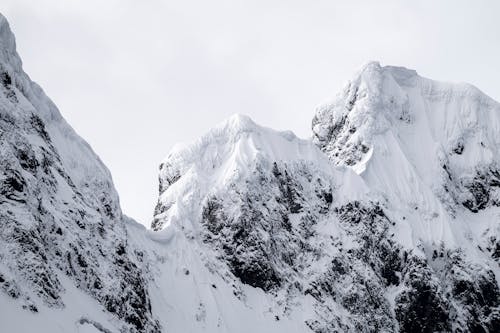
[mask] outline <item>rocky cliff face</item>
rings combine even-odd
[[[263,128],[244,116],[234,116],[189,145],[175,147],[160,166],[160,193],[151,230],[145,229],[122,214],[109,172],[90,148],[63,119],[55,106],[23,71],[8,24],[0,16],[0,300],[2,328],[8,331],[75,332],[492,332],[500,331],[499,252],[499,196],[500,175],[498,160],[500,106],[472,86],[440,83],[419,77],[414,71],[371,63],[364,67],[332,102],[318,108],[313,121],[313,140],[301,140],[292,133]]]
[[[57,109],[38,86],[22,71],[21,62],[15,50],[14,38],[5,19],[0,16],[0,240],[0,291],[10,299],[9,306],[21,308],[42,318],[47,308],[60,310],[63,317],[64,309],[78,300],[71,298],[71,288],[76,288],[89,294],[103,310],[124,330],[132,332],[159,331],[159,327],[152,315],[146,276],[141,267],[142,251],[130,247],[117,195],[108,171],[91,149],[62,118]],[[86,312],[81,312],[79,321],[91,323],[91,319],[86,318]],[[49,321],[46,317],[46,325],[50,326]]]

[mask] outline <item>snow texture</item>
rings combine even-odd
[[[471,85],[441,83],[419,77],[414,70],[368,63],[331,102],[319,107],[313,120],[313,139],[304,141],[290,132],[280,132],[260,126],[244,115],[233,116],[191,144],[174,147],[160,166],[159,197],[150,231],[123,214],[109,172],[86,142],[75,133],[41,89],[24,73],[7,20],[0,15],[0,326],[6,332],[451,332],[500,332],[500,301],[499,282],[500,232],[499,105]]]

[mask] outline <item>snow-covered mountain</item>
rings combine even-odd
[[[369,63],[347,85],[334,101],[319,107],[313,121],[314,142],[326,153],[335,165],[347,165],[360,174],[374,192],[379,193],[389,205],[401,215],[405,215],[412,232],[412,238],[407,240],[415,245],[422,240],[431,243],[443,242],[451,246],[470,244],[476,250],[478,244],[484,248],[479,251],[498,257],[498,239],[500,225],[494,217],[500,202],[500,158],[498,149],[500,142],[500,105],[471,85],[442,83],[419,77],[415,71],[396,67],[382,67],[377,63]]]
[[[189,145],[174,147],[160,166],[160,193],[150,231],[123,215],[108,170],[85,142],[71,128],[43,92],[23,71],[6,18],[0,18],[0,328],[7,332],[419,332],[500,332],[500,245],[499,149],[500,105],[471,86],[440,83],[419,77],[414,71],[371,63],[365,66],[330,103],[319,107],[313,121],[313,140],[302,140],[290,132],[280,132],[259,126],[246,116],[235,115]]]
[[[0,301],[1,332],[67,332],[86,327],[119,327],[128,332],[159,332],[159,324],[152,315],[146,272],[142,267],[143,254],[140,249],[130,247],[126,227],[126,217],[122,215],[117,194],[108,171],[86,142],[80,138],[61,116],[56,107],[36,84],[23,72],[20,59],[16,52],[14,38],[4,17],[0,16]]]
[[[335,165],[349,166],[361,176],[373,193],[381,198],[381,202],[395,224],[394,237],[406,248],[421,253],[436,280],[436,295],[441,294],[447,308],[445,312],[450,329],[457,331],[498,331],[500,326],[498,308],[500,302],[498,293],[500,245],[499,175],[500,105],[471,85],[443,83],[419,77],[415,71],[399,67],[382,67],[377,63],[368,63],[331,102],[319,107],[313,121],[313,140]],[[440,259],[443,248],[447,254]],[[478,308],[485,309],[481,315]],[[491,302],[485,301],[491,295]],[[484,288],[486,280],[489,287]]]
[[[498,233],[497,207],[492,204],[482,212],[472,212],[460,203],[444,201],[434,189],[416,181],[418,165],[411,164],[401,152],[401,146],[390,146],[379,138],[387,131],[398,131],[400,125],[385,119],[375,120],[389,123],[377,132],[367,119],[353,125],[346,119],[339,126],[336,119],[366,117],[390,116],[393,112],[378,104],[350,107],[342,94],[331,104],[320,108],[313,124],[315,135],[314,142],[301,140],[288,132],[277,132],[257,125],[245,116],[234,116],[191,145],[174,148],[160,167],[160,195],[152,227],[167,239],[166,245],[187,250],[204,267],[203,277],[214,276],[223,281],[209,297],[210,306],[206,306],[207,298],[200,296],[199,301],[212,313],[197,326],[190,326],[192,331],[244,331],[248,326],[218,325],[227,321],[222,308],[229,302],[218,293],[231,294],[248,306],[237,316],[247,322],[257,313],[265,313],[276,320],[275,326],[265,325],[268,331],[305,332],[397,332],[476,331],[495,332],[499,326],[498,254],[496,237]],[[391,71],[371,63],[360,74],[362,85],[372,84],[372,77],[362,81],[368,70]],[[368,102],[386,91],[364,91],[360,88],[361,93]],[[456,181],[453,193],[465,193],[467,187]],[[363,148],[349,150],[349,139]],[[375,157],[382,148],[381,159],[393,159],[379,162]],[[388,169],[378,172],[370,169],[384,165]],[[447,177],[445,184],[451,188],[454,180]]]

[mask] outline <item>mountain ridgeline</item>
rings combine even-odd
[[[307,140],[257,125],[247,116],[235,115],[188,145],[174,147],[159,167],[159,196],[150,230],[123,215],[109,172],[85,141],[75,133],[40,87],[24,73],[7,20],[0,15],[0,310],[1,327],[7,332],[316,332],[500,332],[500,105],[473,86],[438,82],[420,77],[414,70],[371,63],[364,66],[334,99],[318,107],[312,121],[312,138]]]

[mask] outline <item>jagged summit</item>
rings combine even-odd
[[[300,162],[312,164],[340,179],[347,177],[342,174],[352,172],[335,170],[324,154],[309,140],[298,139],[291,131],[278,131],[258,125],[246,115],[234,115],[208,132],[193,143],[186,145],[178,145],[174,147],[160,166],[160,196],[152,228],[158,230],[169,218],[164,217],[166,213],[178,212],[172,203],[186,196],[186,192],[192,192],[196,188],[196,195],[201,195],[199,201],[206,197],[210,191],[226,188],[230,183],[244,181],[259,169],[263,168],[270,169],[273,162],[284,163],[291,163]],[[364,188],[359,178],[359,188]],[[353,185],[357,181],[352,179]]]
[[[226,146],[230,146],[239,141],[251,138],[253,140],[260,140],[260,138],[267,136],[275,136],[290,141],[296,140],[301,141],[290,131],[279,132],[256,124],[250,117],[239,114],[235,114],[210,130],[193,143],[189,144],[178,144],[173,147],[161,165],[172,159],[184,159],[189,160],[195,158],[194,155],[198,155],[210,146],[217,146],[222,149]],[[302,144],[308,144],[303,139]],[[255,151],[255,153],[264,153],[261,151]]]
[[[430,242],[444,241],[450,244],[467,244],[457,227],[462,211],[478,212],[489,206],[497,207],[499,195],[497,185],[499,162],[498,147],[500,143],[500,105],[471,85],[438,82],[418,76],[415,71],[393,66],[382,67],[379,63],[373,62],[364,66],[333,101],[319,107],[313,120],[313,140],[329,157],[334,164],[349,166],[363,177],[371,190],[384,196],[389,203],[406,215],[406,221],[412,225],[414,239],[425,239]],[[467,216],[468,222],[463,221],[465,228],[472,228],[466,233],[485,240],[499,231],[497,222],[471,222]],[[422,220],[426,221],[424,229],[414,227],[420,225]]]
[[[369,139],[371,135],[383,132],[390,129],[395,129],[402,126],[401,122],[409,123],[416,118],[429,117],[429,126],[433,128],[433,134],[441,135],[438,141],[457,139],[443,136],[455,135],[466,126],[473,127],[476,121],[482,129],[490,132],[496,130],[496,125],[488,125],[492,117],[496,124],[500,105],[471,84],[462,83],[448,83],[431,80],[421,77],[413,70],[402,67],[386,66],[382,67],[378,62],[369,62],[361,68],[345,86],[343,90],[330,102],[320,106],[313,120],[314,141],[323,146],[337,130],[343,121],[349,120],[352,132],[356,128],[363,127],[361,135]],[[462,122],[458,121],[465,118]]]
[[[189,144],[178,144],[170,151],[165,159],[160,166],[161,170],[165,164],[171,164],[173,160],[183,160],[180,162],[191,163],[205,167],[211,164],[204,161],[204,158],[211,159],[213,169],[218,166],[218,161],[224,161],[228,154],[233,155],[232,161],[239,161],[233,156],[237,155],[241,158],[247,158],[251,159],[256,158],[285,159],[291,154],[299,154],[307,152],[308,149],[313,149],[322,159],[322,154],[316,150],[313,144],[308,140],[299,139],[292,131],[278,131],[258,125],[249,117],[244,115],[236,114],[226,120],[213,128],[194,142]],[[288,145],[293,146],[293,148],[287,147]]]
[[[374,78],[382,74],[386,74],[390,75],[399,82],[407,82],[414,78],[418,76],[418,74],[415,70],[411,69],[401,66],[394,66],[390,65],[382,66],[379,61],[369,61],[360,67],[360,68],[352,77],[351,82],[356,81],[364,80],[365,81],[374,81]]]
[[[263,127],[258,125],[248,116],[241,114],[234,114],[213,129],[216,130],[222,128],[229,128],[236,132],[244,132],[258,130]]]
[[[431,182],[435,179],[429,161],[448,159],[454,168],[461,169],[498,162],[498,156],[495,152],[500,140],[500,105],[472,85],[444,83],[420,77],[413,71],[398,67],[383,67],[373,62],[368,64],[350,81],[346,85],[343,91],[331,102],[319,107],[313,120],[313,140],[330,158],[336,164],[350,166],[362,173],[374,149],[379,150],[388,150],[397,155],[396,146],[402,153],[401,159],[407,159],[416,165],[421,177],[427,182]]]
[[[10,66],[13,71],[20,70],[22,66],[21,60],[17,53],[16,49],[16,45],[15,38],[11,30],[7,20],[0,12],[0,57],[2,62],[4,66]]]
[[[82,139],[64,119],[55,105],[46,95],[39,85],[32,81],[22,68],[22,62],[16,50],[15,38],[5,17],[0,14],[0,74],[4,88],[10,96],[9,101],[14,101],[19,106],[14,113],[21,117],[32,113],[41,119],[45,124],[45,128],[51,139],[51,143],[58,151],[59,156],[67,171],[71,175],[74,182],[81,186],[89,187],[91,192],[99,192],[100,187],[112,201],[116,201],[114,209],[119,209],[118,196],[114,188],[111,175],[109,171],[85,140]]]

